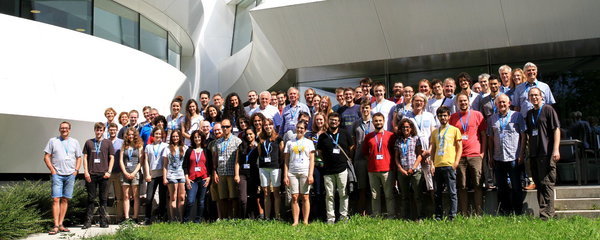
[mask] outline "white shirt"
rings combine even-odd
[[[310,153],[315,151],[314,145],[312,141],[307,139],[303,137],[304,138],[299,139],[295,138],[288,141],[285,146],[284,153],[289,153],[289,173],[299,173],[308,174],[310,165]]]
[[[269,105],[264,109],[260,109],[260,107],[255,110],[255,113],[261,113],[267,118],[273,119],[275,116],[275,115],[279,113],[279,110],[275,107],[271,105]]]
[[[372,115],[378,112],[382,113],[384,115],[385,119],[384,130],[388,130],[392,128],[391,122],[390,119],[394,116],[389,113],[392,113],[392,109],[397,105],[395,103],[386,99],[384,99],[380,104],[376,101],[371,104],[372,112],[371,110]]]

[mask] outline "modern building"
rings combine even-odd
[[[599,17],[600,0],[562,0],[457,0],[453,1],[361,0],[4,0],[0,2],[0,27],[3,31],[0,47],[0,133],[4,136],[0,142],[0,175],[48,173],[42,161],[43,148],[49,138],[57,134],[58,123],[66,119],[73,122],[73,136],[82,142],[93,135],[91,123],[104,120],[104,108],[114,107],[118,112],[141,108],[148,105],[158,108],[162,114],[167,115],[169,102],[175,95],[196,98],[201,90],[224,93],[237,92],[244,98],[249,89],[285,89],[290,86],[312,87],[325,94],[340,86],[356,86],[361,78],[370,77],[389,86],[398,81],[414,86],[419,79],[452,77],[464,71],[476,76],[481,73],[496,73],[502,63],[521,68],[525,62],[532,61],[538,65],[541,80],[550,84],[558,101],[557,108],[563,119],[574,109],[582,111],[585,116],[600,116],[600,101],[590,101],[600,89],[600,38]]]

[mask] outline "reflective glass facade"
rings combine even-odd
[[[111,0],[1,0],[0,5],[0,13],[29,19],[89,34],[139,50],[162,60],[179,69],[180,68],[181,46],[169,33],[169,32],[137,12],[121,5]]]
[[[234,28],[231,55],[235,54],[237,52],[242,49],[249,44],[252,40],[252,26],[249,11],[253,8],[261,3],[261,0],[245,0],[236,5],[235,14]]]

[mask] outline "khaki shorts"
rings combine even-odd
[[[218,187],[219,197],[221,200],[238,198],[239,194],[239,190],[237,184],[234,180],[234,176],[219,176],[219,180]]]
[[[215,180],[211,179],[210,187],[209,188],[211,199],[212,201],[216,201],[220,200],[218,190],[218,185],[213,181]]]
[[[305,194],[303,195],[309,194],[310,188],[310,184],[307,183],[308,177],[306,174],[302,173],[288,173],[289,183],[290,181],[290,185],[289,187],[292,194]]]

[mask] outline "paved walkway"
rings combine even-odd
[[[100,235],[111,234],[115,233],[119,227],[119,225],[109,225],[109,228],[101,228],[97,225],[93,225],[92,228],[86,229],[85,230],[81,229],[81,226],[77,226],[67,227],[72,231],[68,233],[59,233],[55,235],[49,235],[47,232],[43,233],[33,234],[24,239],[29,240],[42,240],[75,239],[80,239],[84,237],[88,238]]]

